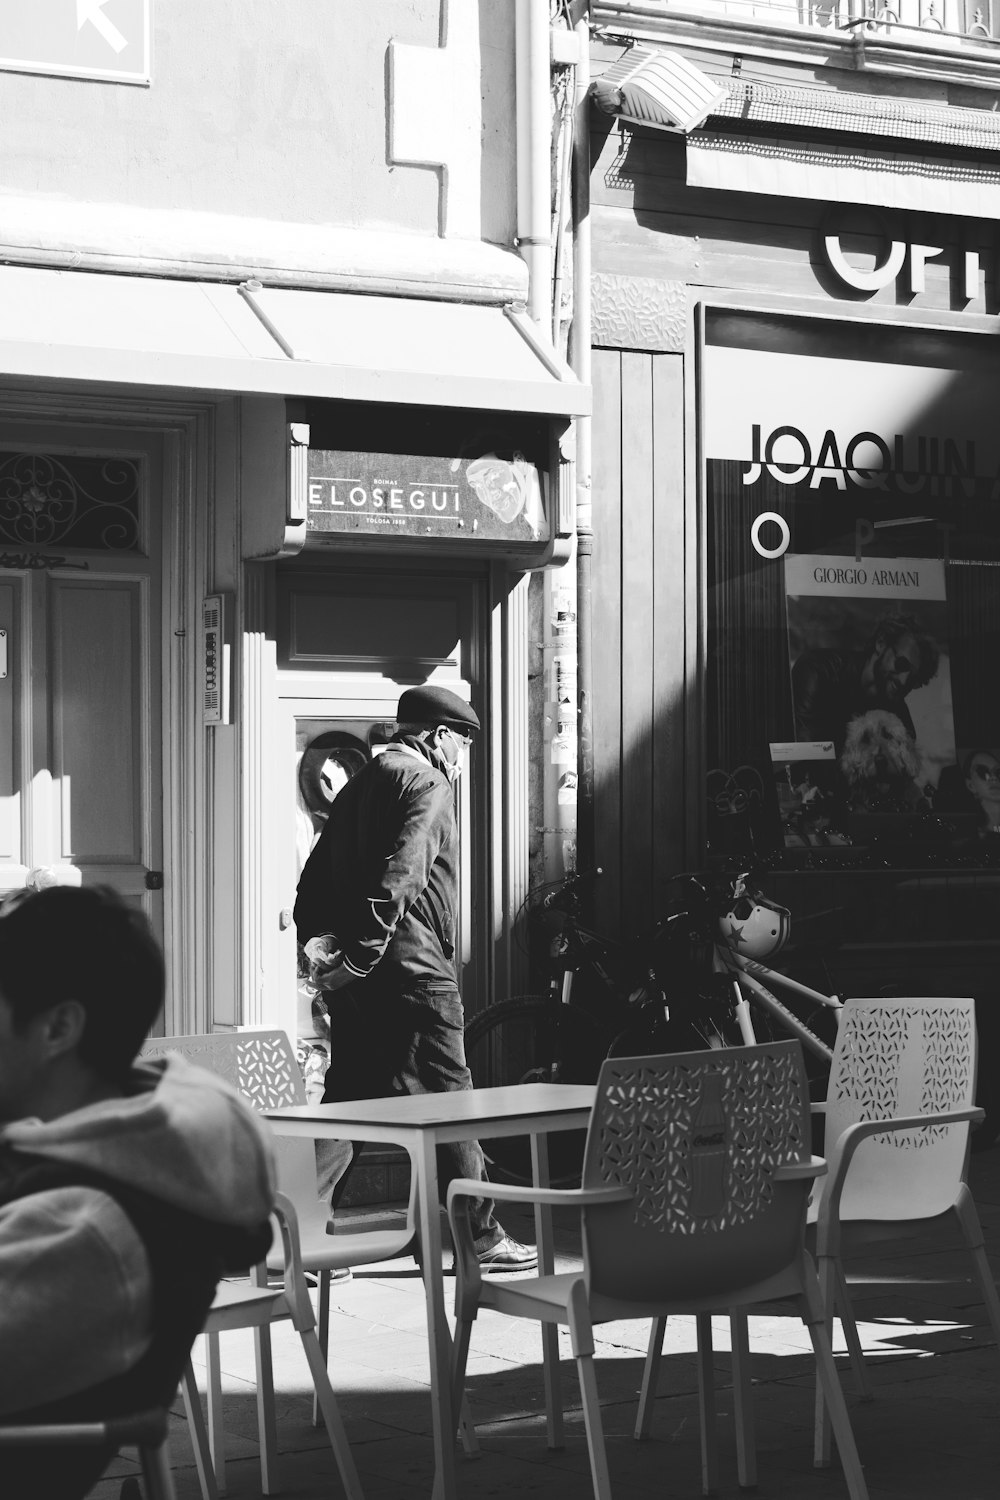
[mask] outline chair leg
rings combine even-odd
[[[868,1500],[868,1493],[848,1413],[825,1325],[825,1312],[814,1268],[810,1264],[805,1267],[801,1303],[802,1315],[809,1332],[816,1360],[818,1381],[831,1422],[843,1471],[851,1500]],[[817,1457],[817,1466],[823,1465]]]
[[[470,1455],[479,1452],[479,1446],[464,1387],[468,1355],[471,1340],[472,1320],[458,1319],[455,1326],[451,1366],[452,1410],[459,1414],[459,1433],[465,1452]]]
[[[587,1305],[584,1282],[582,1278],[571,1285],[567,1303],[567,1310],[572,1352],[576,1363],[581,1394],[595,1500],[612,1500],[606,1450],[593,1360],[594,1352],[593,1330]]]
[[[300,1336],[313,1380],[314,1386],[346,1495],[349,1500],[364,1500],[362,1488],[339,1409],[329,1379],[328,1370],[315,1333],[312,1329],[300,1329]]]
[[[208,1441],[215,1481],[220,1495],[226,1494],[226,1460],[222,1408],[220,1344],[218,1334],[208,1332],[205,1337],[207,1399],[208,1415]]]
[[[634,1434],[635,1440],[644,1440],[648,1438],[651,1427],[662,1350],[667,1320],[665,1316],[654,1320],[652,1324],[644,1367]]]
[[[982,1295],[987,1315],[996,1341],[1000,1346],[1000,1300],[984,1249],[984,1240],[980,1222],[970,1190],[963,1184],[954,1208],[968,1249],[972,1257],[975,1277]]]
[[[186,1416],[188,1423],[202,1500],[218,1500],[219,1493],[212,1461],[207,1432],[192,1364],[189,1358],[182,1378],[181,1387]]]
[[[712,1331],[711,1313],[698,1313],[696,1317],[697,1339],[697,1356],[702,1472],[702,1493],[707,1497],[718,1492],[718,1463],[715,1410]]]
[[[139,1456],[144,1485],[146,1500],[177,1500],[169,1458],[169,1444],[165,1441],[154,1446],[143,1445],[139,1449]]]
[[[329,1362],[329,1332],[331,1277],[330,1271],[322,1271],[319,1276],[317,1334],[320,1350],[327,1367]],[[314,1390],[312,1418],[312,1426],[318,1427],[320,1419],[320,1409],[317,1395]]]
[[[547,1445],[550,1451],[560,1451],[564,1446],[563,1403],[562,1399],[559,1356],[558,1327],[552,1324],[542,1323],[541,1329],[544,1391],[545,1390]]]
[[[862,1400],[871,1400],[873,1396],[847,1285],[840,1261],[834,1257],[822,1256],[817,1263],[818,1281],[824,1314],[824,1328],[828,1345],[832,1348],[833,1325],[835,1312],[839,1314],[846,1342],[856,1390]],[[831,1463],[832,1439],[829,1414],[826,1409],[821,1385],[817,1382],[815,1397],[815,1418],[814,1463],[821,1468]]]
[[[278,1469],[276,1419],[270,1327],[265,1325],[254,1329],[254,1344],[256,1379],[256,1393],[262,1494],[267,1495],[274,1493],[280,1488]]]
[[[467,1396],[463,1393],[460,1400],[455,1407],[459,1415],[459,1434],[463,1445],[463,1449],[467,1456],[477,1456],[481,1451],[477,1433],[472,1418]]]
[[[732,1309],[730,1313],[734,1400],[734,1418],[736,1434],[738,1480],[741,1487],[754,1488],[757,1482],[756,1456],[749,1361],[748,1319],[744,1309]]]
[[[833,1309],[839,1313],[857,1393],[862,1399],[870,1400],[873,1396],[846,1279],[841,1262],[837,1259],[833,1261],[834,1273],[834,1298]],[[832,1327],[828,1325],[828,1335],[832,1349]]]
[[[608,1465],[592,1354],[581,1354],[576,1360],[581,1394],[595,1500],[612,1500]]]

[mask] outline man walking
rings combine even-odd
[[[330,1010],[331,1064],[326,1076],[324,1102],[472,1088],[465,1056],[463,1009],[457,982],[455,939],[458,904],[459,850],[453,788],[480,720],[467,702],[442,687],[406,689],[398,702],[397,732],[385,749],[342,788],[300,878],[294,915],[298,933]],[[471,1218],[476,1249],[483,1269],[528,1270],[537,1264],[536,1250],[512,1239],[496,1221],[492,1200],[485,1196],[472,1204]],[[484,1157],[477,1141],[439,1147],[439,1180],[442,1199],[454,1177],[485,1178]],[[339,1202],[362,1143],[338,1143],[321,1173],[332,1187],[331,1207]]]

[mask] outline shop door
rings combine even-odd
[[[154,446],[126,453],[67,448],[66,435],[0,429],[0,638],[0,864],[0,894],[33,883],[107,884],[147,912],[158,934],[162,932],[162,879],[158,464]]]
[[[282,848],[283,1012],[299,1037],[312,1035],[311,992],[304,980],[291,915],[298,876],[337,792],[368,759],[379,753],[394,730],[399,693],[415,682],[435,682],[471,699],[477,674],[479,590],[472,579],[289,572],[280,585],[278,771],[284,808]],[[485,783],[483,744],[475,745],[456,792],[462,854],[458,946],[459,981],[468,1007],[476,1002],[485,945],[477,920],[486,856],[480,787]]]

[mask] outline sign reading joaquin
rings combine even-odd
[[[750,459],[743,468],[742,482],[745,487],[758,483],[764,471],[778,484],[795,486],[806,483],[811,490],[829,484],[842,491],[850,485],[911,495],[926,492],[930,494],[950,493],[961,483],[961,492],[971,496],[976,492],[977,456],[975,439],[895,433],[889,438],[867,429],[843,438],[829,427],[811,441],[807,433],[792,425],[778,425],[764,436],[759,422],[750,424]],[[991,498],[1000,498],[1000,476],[995,471],[986,476],[991,482]]]

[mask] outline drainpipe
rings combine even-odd
[[[577,858],[579,870],[590,871],[596,864],[594,789],[592,625],[592,420],[588,417],[576,418],[576,465],[578,748],[577,818]],[[574,311],[570,334],[569,361],[579,381],[591,385],[591,275],[589,89],[590,84],[589,37],[589,3],[575,27],[579,51],[573,143]]]
[[[515,57],[516,79],[517,224],[517,246],[529,269],[528,311],[533,320],[547,330],[551,320],[551,198],[550,175],[551,121],[549,7],[545,0],[517,0]]]

